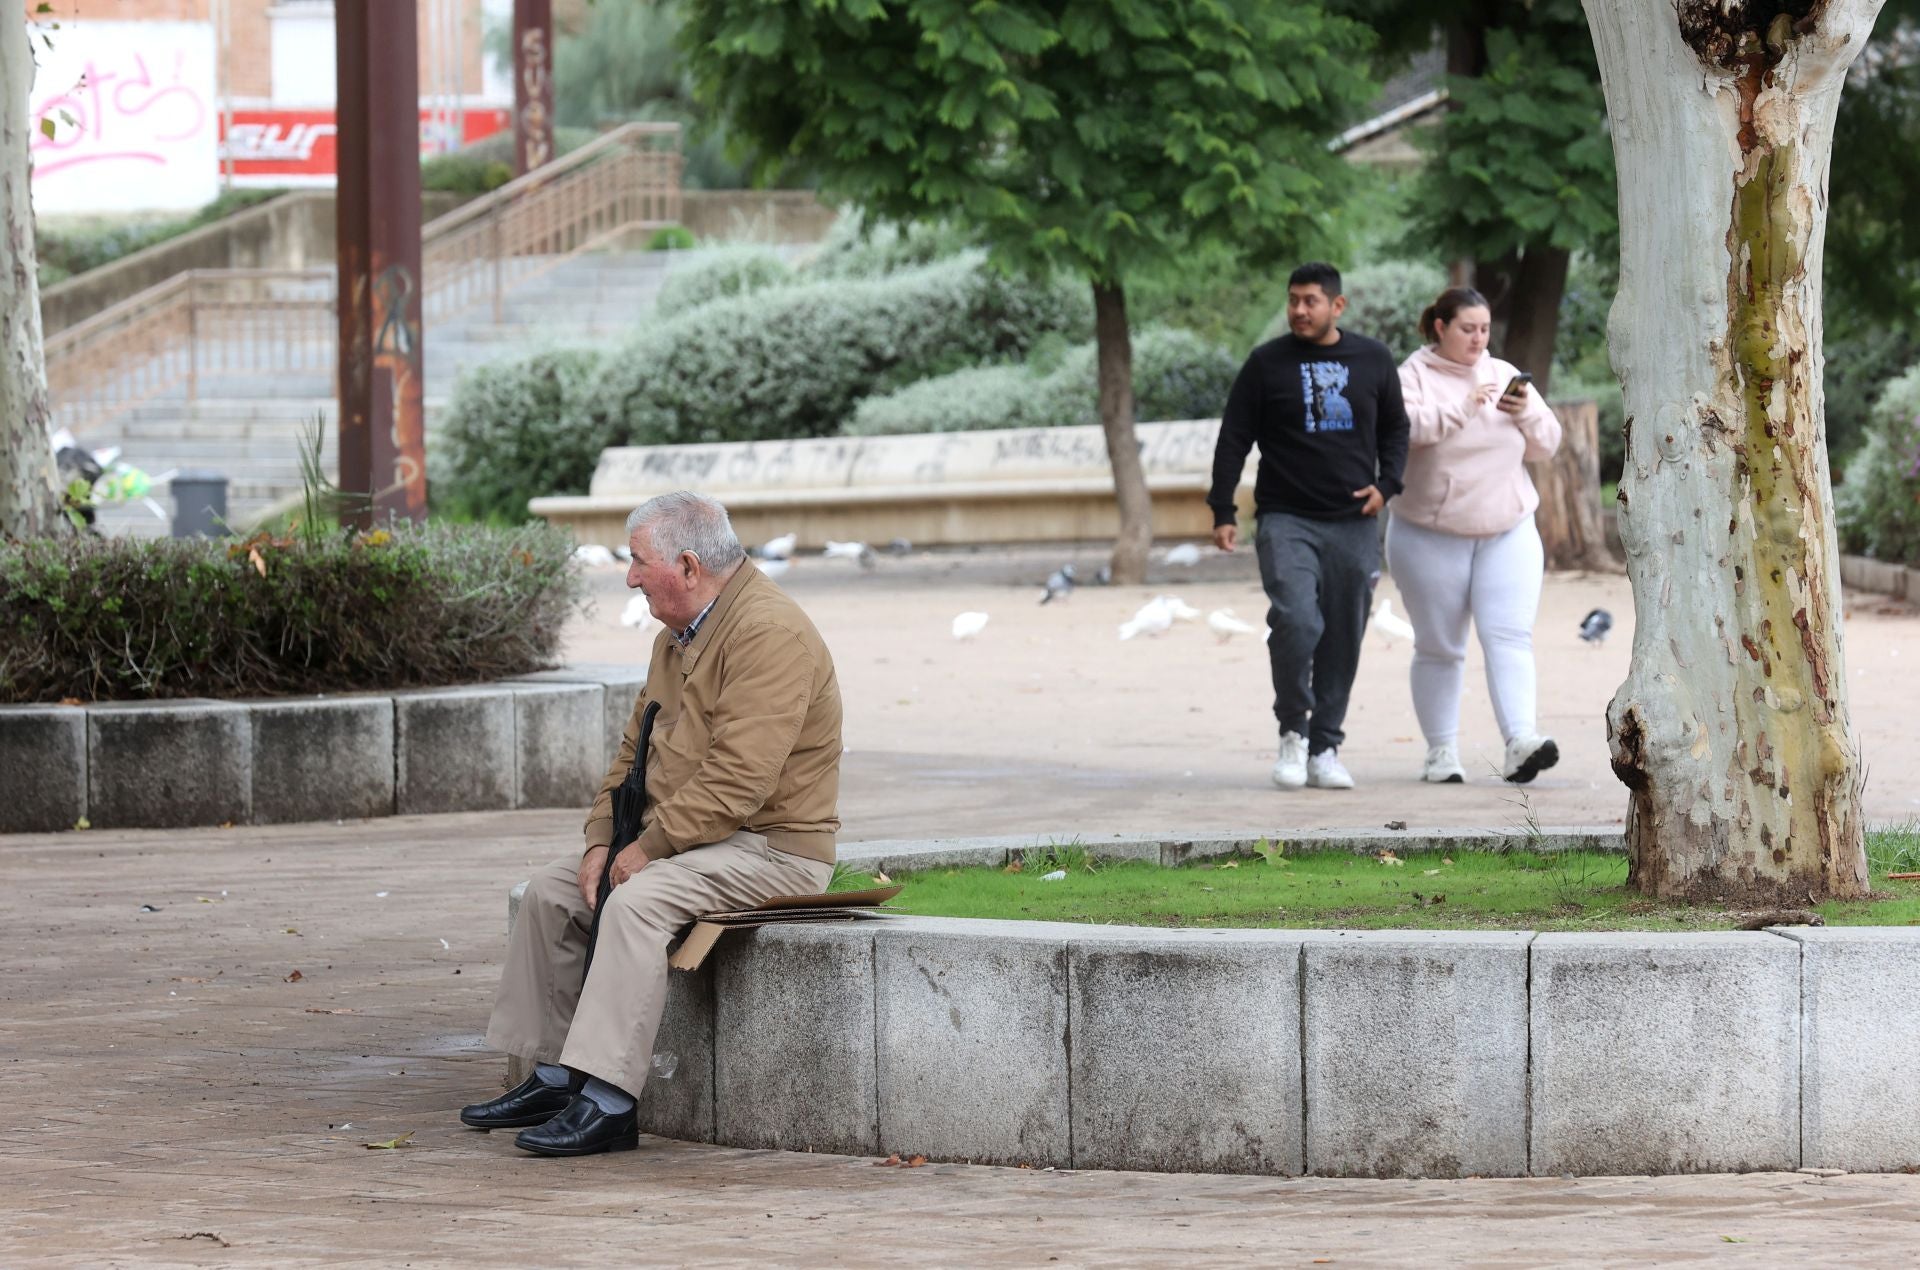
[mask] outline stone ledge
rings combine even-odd
[[[643,666],[575,666],[492,684],[414,691],[221,701],[194,698],[68,706],[0,706],[0,834],[71,830],[83,819],[99,827],[178,827],[354,819],[411,813],[555,806],[584,808],[603,777],[645,675]]]
[[[710,1092],[642,1091],[651,1124],[715,1125],[688,1136],[740,1146],[916,1153],[938,1159],[1094,1168],[1397,1177],[1649,1173],[1827,1167],[1898,1169],[1920,1161],[1920,1094],[1909,1075],[1920,1034],[1920,929],[1870,928],[1711,934],[1536,935],[1531,932],[1172,930],[1037,922],[897,917],[878,922],[777,927],[723,938],[709,960],[714,979],[704,1018],[679,1016],[672,1030],[713,1036],[716,1077]],[[761,1075],[804,1071],[832,1078],[768,1088]]]

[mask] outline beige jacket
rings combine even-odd
[[[1505,386],[1516,372],[1512,364],[1484,353],[1473,367],[1452,362],[1430,346],[1415,351],[1400,367],[1401,390],[1410,426],[1410,448],[1403,478],[1404,490],[1392,503],[1393,517],[1429,529],[1462,536],[1483,537],[1504,533],[1534,513],[1540,501],[1523,463],[1550,458],[1563,437],[1560,423],[1536,390],[1528,390],[1526,408],[1516,417],[1500,411],[1491,399],[1477,409],[1468,408],[1468,394],[1478,383]]]
[[[591,807],[585,827],[587,849],[612,843],[612,794],[632,766],[641,718],[650,700],[661,704],[650,739],[646,778],[650,804],[638,844],[649,858],[659,859],[723,839],[742,828],[764,835],[775,850],[830,863],[835,859],[842,711],[835,667],[821,636],[797,605],[749,561],[729,580],[685,652],[665,630],[656,637],[646,686],[626,726],[620,749]]]

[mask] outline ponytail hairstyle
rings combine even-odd
[[[1436,300],[1425,309],[1420,316],[1419,323],[1423,343],[1430,345],[1439,342],[1435,327],[1438,322],[1451,323],[1462,309],[1473,307],[1490,307],[1484,296],[1472,287],[1454,287],[1443,291]]]

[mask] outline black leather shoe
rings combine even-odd
[[[547,1156],[581,1156],[603,1152],[632,1150],[637,1147],[637,1109],[632,1109],[620,1114],[605,1113],[589,1096],[576,1094],[563,1111],[540,1127],[524,1130],[516,1136],[515,1145],[532,1153]]]
[[[568,1088],[548,1085],[534,1073],[512,1090],[494,1100],[464,1107],[460,1113],[460,1120],[468,1126],[484,1130],[542,1125],[564,1110],[573,1096]]]

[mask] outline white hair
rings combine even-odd
[[[686,551],[694,554],[709,573],[721,574],[746,557],[745,551],[735,535],[725,506],[711,497],[683,490],[655,496],[634,509],[627,518],[626,527],[629,539],[643,526],[649,530],[649,542],[655,554],[670,562]]]

